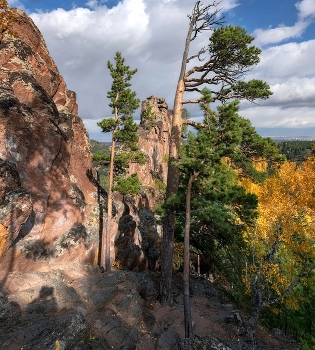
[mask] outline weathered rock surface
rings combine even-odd
[[[160,252],[160,242],[161,238],[160,233],[160,227],[157,223],[157,220],[152,210],[144,208],[138,208],[136,203],[138,202],[139,197],[133,198],[126,195],[123,200],[126,210],[121,216],[117,215],[116,219],[118,222],[118,232],[115,240],[116,256],[116,261],[119,265],[130,270],[143,271],[146,269],[157,270],[159,266]]]
[[[141,194],[135,197],[125,196],[115,203],[118,207],[123,208],[118,204],[124,203],[123,210],[119,210],[116,217],[116,221],[118,225],[118,231],[115,237],[116,259],[120,266],[133,270],[142,271],[146,269],[158,269],[159,265],[161,233],[161,228],[158,224],[153,212],[154,208],[163,201],[166,187],[166,183],[168,164],[169,142],[171,127],[171,117],[172,111],[168,110],[168,106],[163,98],[159,98],[152,96],[142,102],[141,113],[141,119],[139,133],[139,146],[146,158],[146,163],[142,165],[134,163],[130,165],[129,172],[131,174],[137,173],[142,185]]]
[[[98,231],[97,226],[97,197],[95,189],[86,176],[87,169],[91,168],[90,146],[87,133],[78,113],[75,93],[66,89],[66,85],[48,51],[43,37],[31,19],[22,10],[15,10],[17,19],[12,30],[18,34],[17,39],[6,34],[0,45],[0,205],[0,260],[2,269],[7,271],[38,268],[64,260],[74,263],[95,261]]]
[[[145,165],[133,164],[130,167],[130,173],[137,173],[140,181],[143,184],[154,188],[156,185],[154,180],[158,179],[166,184],[169,148],[169,143],[171,128],[171,117],[172,111],[168,110],[168,106],[164,98],[159,98],[152,96],[142,102],[141,111],[141,118],[139,134],[139,147],[146,154],[147,161]]]
[[[110,349],[125,350],[184,349],[183,298],[179,298],[173,307],[160,305],[158,301],[158,291],[159,274],[155,272],[134,273],[126,270],[114,270],[110,273],[102,273],[95,267],[87,265],[84,274],[81,269],[55,270],[47,272],[14,272],[7,275],[0,270],[0,281],[6,275],[6,283],[0,287],[0,349],[12,350],[29,349],[46,349],[55,350],[59,342],[60,349],[93,350]],[[232,305],[228,306],[221,303],[210,282],[203,279],[192,278],[193,293],[191,300],[195,339],[191,344],[191,349],[246,350],[253,349],[252,345],[245,342],[242,336],[228,327],[225,322],[228,310],[234,309]],[[286,340],[279,340],[263,329],[258,329],[255,349],[264,350],[280,349],[297,350],[299,345]],[[178,274],[174,276],[174,287],[181,283],[182,276]]]

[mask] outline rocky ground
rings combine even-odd
[[[84,350],[91,349],[144,350],[159,349],[163,350],[184,348],[181,339],[184,335],[183,318],[183,308],[181,288],[181,276],[177,275],[174,280],[174,306],[161,306],[158,300],[158,273],[136,273],[125,270],[115,270],[110,273],[101,273],[98,268],[87,265],[84,271],[80,269],[67,271],[64,266],[48,271],[17,272],[8,274],[2,272],[0,276],[1,291],[0,296],[0,349],[13,350],[23,349],[42,350],[63,350],[67,349]],[[299,349],[297,344],[284,338],[278,333],[277,338],[260,327],[257,332],[257,341],[254,346],[243,341],[239,331],[238,313],[214,287],[206,279],[192,278],[192,309],[196,339],[193,349],[218,349],[222,350],[235,349]]]

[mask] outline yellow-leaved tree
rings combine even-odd
[[[10,9],[8,4],[6,0],[0,0],[0,42],[1,42],[5,33],[11,34],[11,35],[15,36],[16,34],[12,31],[10,27],[13,22],[15,21],[16,17],[12,9]]]
[[[293,162],[286,162],[282,164],[277,172],[260,185],[254,184],[247,180],[243,182],[247,190],[258,195],[258,208],[259,216],[255,225],[251,230],[246,232],[244,237],[248,244],[248,258],[243,277],[251,297],[252,311],[247,327],[248,332],[252,337],[262,309],[272,305],[284,302],[289,306],[294,308],[297,301],[290,297],[295,287],[302,283],[315,267],[315,158],[311,157],[300,166]]]

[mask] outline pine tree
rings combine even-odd
[[[110,235],[113,203],[112,205],[112,194],[113,190],[119,190],[124,194],[138,194],[140,187],[140,183],[137,175],[126,176],[126,169],[131,161],[143,164],[145,160],[143,153],[139,151],[138,140],[138,126],[133,119],[133,114],[140,105],[140,100],[136,98],[136,93],[130,89],[131,84],[130,80],[137,71],[137,69],[131,70],[129,66],[124,65],[124,59],[120,52],[116,52],[115,61],[115,66],[108,60],[108,68],[113,81],[110,90],[107,95],[110,100],[110,105],[114,118],[107,118],[96,124],[101,127],[103,132],[111,132],[112,136],[111,149],[109,161],[109,174],[108,197],[107,210],[108,210],[106,230],[106,241],[102,236],[101,250],[101,263],[105,263],[106,272],[111,270],[110,251],[111,246]]]
[[[223,23],[223,18],[218,16],[220,10],[217,7],[221,1],[216,1],[208,5],[204,5],[198,0],[189,16],[189,24],[180,72],[175,94],[170,144],[166,199],[177,193],[180,174],[179,169],[174,165],[179,159],[180,142],[183,125],[197,126],[197,122],[182,119],[183,104],[197,104],[204,100],[202,89],[205,84],[210,87],[209,96],[211,102],[219,101],[223,103],[236,99],[245,99],[252,102],[258,99],[266,99],[272,94],[267,83],[260,80],[243,81],[247,73],[258,63],[261,50],[251,44],[254,38],[246,33],[243,28],[232,26],[220,27]],[[171,288],[172,276],[172,263],[175,217],[173,212],[168,212],[165,216],[163,227],[163,245],[161,263],[161,272],[160,291],[162,303],[172,303],[172,292]],[[190,55],[190,45],[203,31],[214,31],[209,39],[209,45]],[[197,99],[184,99],[184,92],[201,93]],[[196,63],[195,65],[188,67],[188,63]]]
[[[230,265],[235,269],[236,256],[242,244],[242,233],[249,225],[253,224],[256,217],[257,199],[255,195],[246,192],[244,187],[238,183],[238,176],[249,177],[257,180],[262,178],[266,171],[257,171],[253,165],[256,160],[267,159],[270,165],[282,158],[278,154],[275,143],[268,139],[264,139],[258,135],[248,121],[238,115],[238,100],[220,107],[217,114],[211,111],[207,102],[201,102],[201,108],[205,116],[204,123],[200,126],[197,134],[189,133],[188,142],[182,145],[181,158],[179,162],[175,164],[179,169],[181,175],[178,193],[167,200],[166,206],[178,214],[185,212],[181,217],[185,217],[184,228],[180,227],[180,232],[184,232],[184,261],[183,278],[184,300],[185,338],[193,339],[189,294],[190,254],[190,236],[192,235],[194,245],[203,253],[215,241],[229,250],[231,256],[227,256],[221,248],[219,257],[212,257],[213,261],[218,260],[230,260]],[[206,99],[208,91],[203,91]],[[212,252],[219,249],[212,248]]]

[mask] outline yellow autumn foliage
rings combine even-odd
[[[8,4],[6,0],[0,0],[0,43],[5,33],[12,34],[10,35],[16,36],[16,34],[12,31],[10,27],[12,23],[16,20],[16,17],[13,11],[10,9]]]
[[[254,184],[248,179],[243,179],[242,183],[246,188],[248,192],[255,193],[258,197],[258,210],[259,216],[253,229],[244,233],[244,239],[248,244],[252,262],[244,271],[244,280],[249,291],[253,278],[259,278],[264,281],[266,288],[280,297],[289,287],[304,271],[308,271],[315,256],[315,158],[311,157],[300,166],[293,162],[286,162],[280,166],[278,172],[269,178],[261,185]],[[292,303],[289,298],[287,303]]]
[[[7,240],[7,231],[5,227],[1,224],[0,225],[0,256],[2,255],[3,249],[4,246]]]

